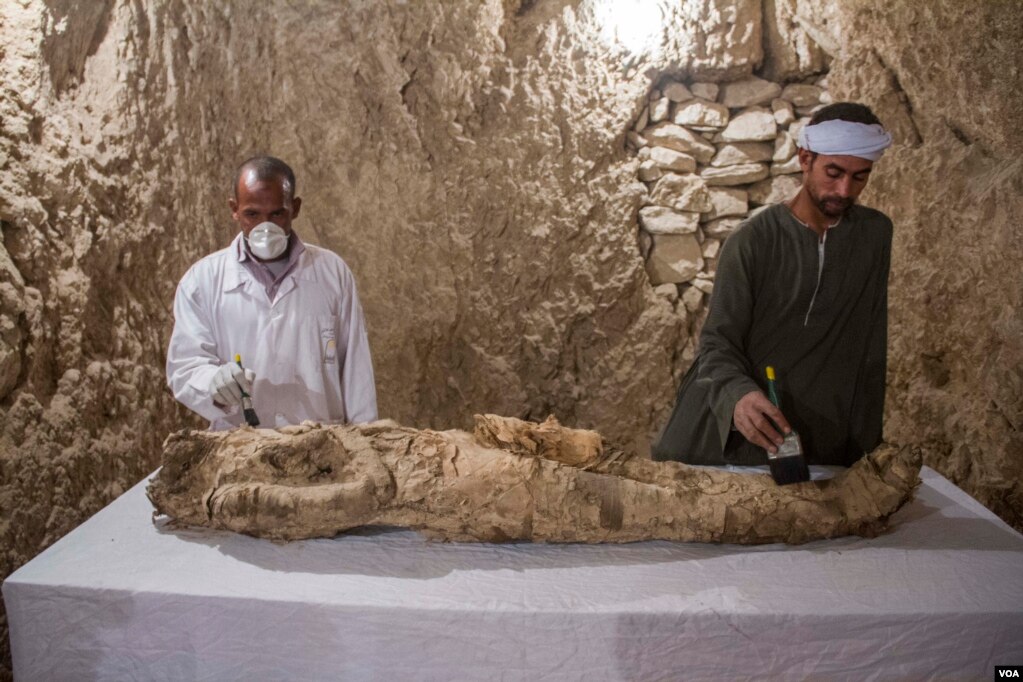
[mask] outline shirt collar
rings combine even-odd
[[[273,287],[276,279],[265,265],[250,254],[243,233],[239,232],[229,248],[233,249],[234,257],[227,260],[234,265],[228,268],[223,284],[223,292],[231,291],[249,281],[254,281],[266,287]],[[308,268],[298,269],[297,264],[307,249],[294,230],[289,237],[289,255],[284,274],[290,274],[301,279],[316,280],[314,275]]]
[[[802,226],[812,231],[814,230],[809,225],[798,218],[787,201],[783,201],[782,204],[792,218],[794,220]],[[847,210],[833,223],[825,226],[825,232],[836,227],[841,223],[842,223],[846,216]]]

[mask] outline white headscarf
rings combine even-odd
[[[892,143],[892,136],[878,124],[866,124],[841,120],[828,120],[812,125],[807,125],[800,129],[797,143],[799,147],[819,154],[838,156],[854,156],[873,161],[877,161]]]

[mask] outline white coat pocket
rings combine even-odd
[[[337,316],[331,315],[324,315],[317,318],[319,330],[322,363],[325,365],[331,365],[336,366],[338,362],[337,333]]]

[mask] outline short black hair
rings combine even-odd
[[[239,165],[234,175],[233,192],[236,201],[238,197],[238,186],[244,172],[251,169],[255,174],[255,178],[260,181],[266,181],[279,179],[284,180],[286,185],[285,190],[291,199],[295,198],[296,184],[295,175],[291,167],[281,159],[266,154],[249,158]]]
[[[808,126],[831,120],[840,120],[871,125],[881,125],[880,121],[870,108],[863,104],[852,102],[836,102],[822,107],[812,114]]]

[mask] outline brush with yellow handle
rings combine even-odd
[[[792,430],[784,436],[784,440],[775,453],[768,452],[768,461],[773,479],[779,485],[802,482],[810,480],[810,476],[801,441],[796,431]],[[775,386],[775,372],[773,366],[766,366],[766,373],[768,384],[768,396],[773,404],[780,409],[780,405]]]

